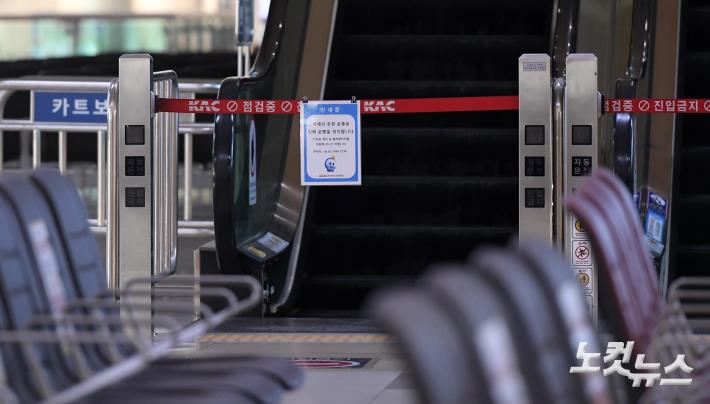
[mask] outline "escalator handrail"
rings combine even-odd
[[[649,54],[651,34],[651,20],[653,7],[655,4],[655,0],[635,0],[633,7],[632,16],[631,39],[628,65],[626,77],[636,80],[642,79],[644,77]]]
[[[566,59],[568,55],[576,50],[578,23],[580,4],[580,0],[555,0],[554,3],[551,34],[550,53],[552,57],[553,78],[564,78],[566,71]]]
[[[639,80],[643,79],[646,74],[652,36],[652,25],[656,0],[634,0],[632,14],[632,22],[629,55],[626,72],[623,77],[619,78],[616,83],[615,96],[619,98],[635,98]],[[619,176],[631,192],[635,191],[635,157],[636,128],[634,117],[629,113],[615,113],[613,136],[613,157],[614,173]]]
[[[220,114],[215,117],[215,126],[213,142],[213,206],[215,241],[215,246],[218,263],[221,270],[227,269],[231,265],[236,265],[237,259],[233,205],[235,188],[234,169],[235,159],[232,133],[235,115]],[[278,54],[284,28],[286,11],[288,0],[272,0],[269,11],[261,47],[251,70],[247,77],[229,77],[222,81],[217,99],[240,98],[244,88],[260,83],[269,74]]]

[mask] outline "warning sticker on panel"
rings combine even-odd
[[[577,239],[588,239],[588,235],[586,232],[582,223],[579,219],[573,217],[571,221],[571,230],[572,238]]]
[[[546,69],[546,63],[544,62],[526,62],[524,63],[523,64],[523,71],[545,71]]]
[[[592,270],[591,266],[586,268],[575,268],[575,272],[576,278],[585,295],[591,295],[593,291]]]
[[[572,250],[573,254],[572,259],[572,264],[575,266],[592,266],[592,258],[591,243],[586,240],[572,240]]]
[[[266,257],[266,253],[263,251],[252,245],[247,247],[247,250],[255,256],[262,259]]]
[[[288,247],[289,243],[286,241],[270,232],[268,232],[261,237],[257,241],[263,246],[278,254]]]

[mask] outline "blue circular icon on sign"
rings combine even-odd
[[[336,168],[336,162],[334,157],[330,157],[325,160],[324,165],[328,173],[329,172],[334,172]]]

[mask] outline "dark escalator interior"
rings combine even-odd
[[[704,179],[710,168],[710,117],[704,114],[678,114],[677,118],[676,139],[675,189],[673,221],[675,228],[672,233],[676,236],[672,269],[672,277],[707,275],[707,269],[710,265],[710,206],[710,182]],[[687,1],[683,6],[683,20],[678,73],[678,98],[705,98],[710,92],[710,83],[707,79],[707,73],[710,69],[710,43],[706,40],[710,34],[710,4],[704,1]]]
[[[366,295],[372,290],[395,281],[413,281],[431,262],[463,260],[475,246],[486,243],[503,243],[517,231],[517,111],[485,113],[410,114],[382,116],[362,115],[362,187],[311,187],[299,265],[301,277],[294,314],[308,316],[354,316]],[[492,1],[442,0],[435,2],[414,2],[406,0],[341,0],[335,27],[325,91],[325,99],[407,98],[517,94],[517,60],[522,53],[547,53],[550,34],[551,0],[500,0]]]

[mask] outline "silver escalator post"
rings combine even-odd
[[[564,131],[563,135],[564,193],[574,193],[583,180],[597,168],[598,162],[600,102],[597,74],[597,57],[591,54],[572,54],[567,57],[566,66],[566,87],[564,97]],[[592,316],[596,322],[598,308],[597,273],[590,241],[588,234],[574,216],[569,213],[565,215],[563,248],[582,287]]]
[[[152,143],[152,177],[154,205],[152,207],[152,221],[151,234],[153,257],[153,264],[151,274],[154,275],[161,272],[164,267],[164,263],[165,259],[164,255],[165,247],[164,240],[161,235],[164,225],[163,209],[159,209],[157,206],[165,202],[162,199],[165,181],[166,181],[164,168],[161,163],[165,160],[164,155],[165,151],[163,146],[165,141],[165,114],[155,115],[153,123],[154,135],[150,136],[148,141]],[[153,81],[152,86],[153,94],[157,97],[163,97],[165,83],[161,81]]]
[[[192,133],[184,133],[184,158],[183,171],[184,175],[183,194],[183,220],[187,221],[191,221],[193,217],[192,199],[193,179],[193,153],[194,141]],[[181,122],[195,122],[195,114],[182,114],[179,118]],[[195,93],[189,93],[186,98],[195,98]]]
[[[97,132],[97,226],[105,226],[106,222],[105,215],[106,196],[105,192],[106,184],[106,141],[107,131],[102,130]]]
[[[108,107],[106,141],[107,139],[106,180],[107,184],[106,195],[107,206],[106,207],[106,260],[107,280],[108,288],[117,290],[119,286],[118,272],[119,268],[118,241],[118,177],[118,147],[119,139],[118,106],[118,93],[119,89],[118,78],[111,81],[108,92]]]
[[[519,238],[522,240],[530,238],[541,238],[553,244],[553,171],[552,167],[553,153],[551,68],[550,57],[544,54],[524,54],[519,59],[519,202]]]
[[[169,240],[169,269],[171,273],[175,272],[177,268],[178,217],[178,145],[179,115],[176,113],[165,113],[168,121],[167,146],[168,151],[167,162],[169,180],[167,189],[168,207],[169,206],[167,228]],[[177,73],[171,79],[167,91],[168,98],[178,98],[179,93]]]
[[[552,161],[553,171],[553,189],[554,193],[553,206],[553,224],[554,238],[556,245],[563,245],[564,241],[564,208],[562,204],[564,192],[564,140],[564,92],[566,83],[564,78],[555,78],[552,85],[553,109],[553,157]]]
[[[154,102],[152,88],[153,65],[151,56],[144,54],[124,55],[119,58],[119,81],[117,159],[113,175],[117,180],[117,197],[115,201],[118,205],[117,213],[118,237],[118,288],[123,287],[131,278],[151,276],[154,268],[154,258],[159,259],[153,250],[153,225],[152,216],[154,200],[153,166],[153,130]],[[148,296],[131,296],[126,303],[148,308],[152,297]],[[140,287],[148,291],[152,287],[148,281]],[[150,313],[145,317],[150,318]]]

